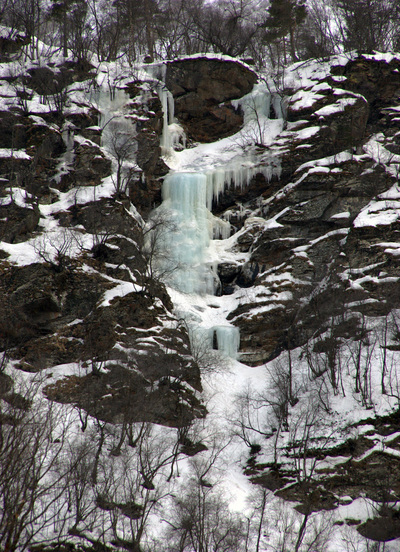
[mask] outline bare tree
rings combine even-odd
[[[160,3],[160,14],[155,20],[155,28],[157,39],[156,46],[159,45],[159,50],[158,55],[162,58],[172,59],[177,56],[186,54],[189,55],[201,50],[200,44],[190,31],[192,26],[191,11],[193,6],[197,0],[192,0],[188,1],[182,0],[166,0]]]
[[[105,4],[105,0],[90,0],[88,3],[88,9],[93,18],[94,26],[93,47],[100,61],[112,61],[116,60],[120,52],[122,28],[118,21],[120,20],[119,13],[118,4],[112,6],[108,4],[106,9],[104,9]]]
[[[364,537],[357,532],[356,528],[349,526],[344,526],[341,530],[340,535],[342,544],[346,552],[384,552],[388,549],[385,542],[379,542],[373,541]]]
[[[165,280],[180,268],[180,263],[174,258],[168,245],[173,235],[177,230],[177,224],[172,220],[168,211],[161,210],[157,210],[152,213],[147,222],[142,225],[141,234],[138,245],[141,256],[142,265],[138,268],[142,278],[142,284],[145,292],[151,293],[154,282]]]
[[[51,403],[41,396],[39,385],[34,383],[25,388],[21,388],[1,407],[0,433],[0,546],[5,551],[24,550],[66,513],[64,509],[66,484],[65,480],[69,466],[60,471],[60,461],[68,450],[69,419],[63,407]]]
[[[321,512],[305,516],[300,514],[289,504],[281,500],[275,498],[268,503],[268,516],[265,516],[263,522],[263,534],[268,537],[261,540],[263,546],[260,550],[268,550],[268,552],[325,552],[328,548],[328,546],[334,533],[334,521],[331,515]],[[262,501],[263,493],[258,493],[258,498],[257,502]]]
[[[348,50],[356,49],[360,51],[366,51],[370,52],[374,50],[385,51],[394,47],[395,43],[398,38],[398,26],[400,15],[400,7],[397,1],[389,2],[386,0],[332,0],[335,17],[335,22],[339,29],[344,47]]]
[[[151,514],[155,511],[163,507],[163,502],[169,495],[167,480],[168,469],[172,461],[171,446],[172,442],[158,431],[150,424],[145,424],[137,434],[135,442],[129,447],[124,447],[119,456],[103,457],[99,465],[99,471],[96,486],[97,504],[104,512],[104,525],[108,532],[112,534],[115,543],[120,547],[137,552],[141,551],[141,543],[146,535],[147,527]],[[82,529],[81,534],[86,534],[87,530]]]
[[[354,391],[361,394],[361,401],[363,406],[367,407],[371,406],[372,398],[371,373],[371,367],[372,359],[377,340],[373,334],[367,328],[367,323],[366,319],[363,315],[361,318],[362,322],[359,333],[354,340],[348,343],[349,355],[349,364],[353,371],[355,383]]]
[[[165,550],[180,552],[205,552],[209,550],[216,552],[232,550],[236,552],[244,551],[246,543],[246,527],[244,521],[240,516],[229,511],[223,495],[216,485],[213,485],[210,481],[215,463],[224,447],[217,446],[208,458],[193,460],[191,464],[193,475],[183,496],[176,497],[171,514],[166,520],[170,527],[167,534],[169,544]]]
[[[40,39],[44,38],[41,32],[45,11],[39,0],[9,0],[6,4],[7,10],[3,12],[3,24],[23,32],[26,36],[25,56],[35,60],[38,56],[38,43]]]
[[[239,414],[234,423],[234,435],[240,438],[249,446],[251,454],[261,449],[260,438],[269,439],[273,438],[273,450],[274,462],[278,463],[279,453],[279,440],[282,432],[289,432],[290,422],[290,409],[298,403],[300,388],[291,381],[290,373],[285,363],[277,359],[268,370],[269,384],[263,391],[258,392],[248,389],[238,397]]]
[[[302,59],[307,59],[311,57],[318,58],[322,58],[336,53],[340,48],[340,38],[336,31],[336,27],[332,25],[332,13],[329,3],[322,3],[318,0],[310,0],[307,4],[307,16],[300,30],[297,42],[299,52]]]
[[[66,228],[62,228],[57,232],[43,234],[36,239],[34,243],[34,249],[37,254],[44,262],[49,263],[52,268],[57,272],[61,272],[67,268],[68,260],[72,255],[73,250],[76,245],[76,241],[71,230]]]
[[[115,176],[112,176],[114,186],[116,193],[126,193],[127,190],[132,179],[132,170],[127,162],[133,160],[136,149],[135,135],[133,131],[133,127],[130,125],[122,130],[114,130],[111,135],[110,150],[116,161],[117,167]]]
[[[202,48],[211,49],[216,52],[220,52],[226,55],[237,56],[243,56],[248,52],[253,39],[257,34],[259,30],[258,24],[254,17],[254,11],[251,6],[251,2],[247,1],[236,2],[230,1],[211,3],[206,3],[202,0],[196,2],[192,2],[190,9],[190,33],[202,44]]]

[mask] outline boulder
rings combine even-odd
[[[27,127],[29,123],[28,119],[10,111],[0,111],[0,148],[4,148],[23,149],[27,147]]]
[[[183,59],[167,63],[165,82],[166,86],[171,92],[175,101],[175,115],[184,128],[188,137],[194,141],[209,142],[234,134],[240,129],[243,122],[243,115],[233,107],[231,100],[238,99],[251,91],[257,80],[257,75],[246,66],[236,61],[213,59],[204,57]]]
[[[372,109],[372,118],[377,109],[390,106],[397,102],[400,95],[400,60],[395,58],[389,62],[382,60],[369,59],[361,55],[359,58],[350,61],[343,67],[338,67],[333,69],[332,73],[347,77],[343,84],[345,88],[352,91],[363,95],[371,105]]]
[[[88,140],[86,141],[75,145],[74,154],[75,152],[74,167],[74,176],[75,182],[79,185],[90,185],[95,186],[99,184],[103,178],[111,174],[111,160],[105,157],[104,153],[101,150],[96,144]]]
[[[4,61],[20,50],[23,46],[29,43],[31,39],[27,35],[19,33],[11,28],[2,27],[2,31],[0,38],[0,58]]]
[[[0,240],[10,243],[17,243],[29,239],[30,235],[38,227],[40,216],[40,211],[36,208],[23,208],[12,202],[7,205],[0,206]]]

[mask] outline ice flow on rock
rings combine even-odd
[[[213,237],[228,238],[230,233],[230,226],[228,222],[217,219],[211,213],[212,202],[217,201],[225,186],[231,183],[236,187],[244,187],[256,173],[262,172],[268,181],[280,171],[280,167],[270,163],[264,163],[262,167],[256,165],[250,155],[237,152],[226,162],[220,162],[201,169],[195,154],[193,166],[172,172],[165,178],[162,191],[163,203],[156,211],[167,221],[161,239],[162,253],[157,260],[159,272],[167,284],[182,293],[196,295],[215,295],[218,279],[216,267],[211,263],[207,263],[207,250]],[[256,117],[260,134],[259,140],[264,140],[264,133],[278,134],[282,124],[269,125],[264,122],[269,119],[272,103],[277,118],[281,119],[282,113],[280,101],[257,85],[252,93],[237,102],[244,114],[244,124],[251,129],[252,121]],[[216,325],[205,327],[200,318],[198,327],[190,322],[192,335],[202,339],[209,348],[217,348],[228,356],[236,357],[239,346],[239,330],[226,321],[216,320]],[[164,113],[164,125],[161,143],[166,158],[174,158],[174,141],[171,134],[171,128],[175,125],[173,98],[164,85],[159,85],[158,90]],[[158,69],[157,77],[165,82],[165,71]],[[199,146],[198,158],[201,159],[201,146]]]

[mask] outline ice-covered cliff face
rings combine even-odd
[[[295,548],[301,527],[305,527],[303,549],[311,541],[315,527],[329,526],[330,540],[323,551],[348,552],[346,537],[386,540],[399,538],[395,504],[398,499],[398,393],[399,203],[400,126],[399,121],[400,60],[395,56],[365,56],[299,64],[289,68],[282,83],[258,82],[253,72],[236,61],[196,58],[169,63],[166,69],[135,75],[107,65],[78,80],[70,79],[69,102],[59,114],[51,97],[44,100],[25,75],[25,95],[17,94],[6,75],[1,74],[0,227],[0,342],[6,368],[0,375],[0,397],[8,412],[28,404],[13,390],[10,376],[45,377],[45,393],[53,402],[73,404],[77,424],[88,425],[93,443],[106,443],[99,453],[108,475],[128,458],[137,468],[136,488],[128,487],[137,504],[161,507],[164,518],[188,481],[187,455],[200,453],[202,461],[213,463],[217,434],[227,436],[230,445],[221,452],[220,473],[242,509],[249,489],[239,469],[269,492],[264,520],[278,519],[276,526],[263,525],[263,547],[279,547],[280,525],[288,518],[274,511],[278,496],[298,508],[282,530]],[[103,500],[101,480],[88,486],[87,499],[111,543],[115,530],[122,542],[133,526],[117,482],[109,502]],[[80,520],[76,531],[73,511],[64,507],[61,526],[95,538],[90,519]],[[166,460],[152,482],[142,464],[155,438],[158,447],[148,458]],[[218,349],[241,361],[221,361],[222,356],[205,358],[204,349]],[[147,499],[160,482],[168,491],[157,502]],[[93,90],[93,78],[103,90],[110,103],[105,107]],[[152,257],[148,239],[161,227],[161,241],[152,242],[159,254]],[[123,137],[133,131],[135,143],[125,151]],[[224,93],[224,75],[229,74],[232,87]],[[121,90],[113,97],[108,94],[109,82]],[[113,124],[123,132],[113,142]],[[264,512],[256,496],[253,512]],[[355,524],[348,528],[339,524],[351,518]],[[192,420],[206,417],[201,429]],[[138,436],[141,447],[132,446]]]
[[[229,102],[243,118],[241,130],[210,144],[188,142],[187,148],[175,137],[191,133],[186,116],[176,119],[175,101],[197,102],[197,111],[202,112],[201,104],[210,101],[212,86],[208,83],[207,98],[198,93],[193,101],[193,66],[208,63],[203,59],[188,60],[183,72],[180,62],[168,64],[166,68],[153,70],[171,88],[159,87],[161,102],[171,115],[164,116],[163,138],[164,158],[172,173],[165,179],[163,209],[170,208],[179,230],[168,238],[169,246],[176,252],[175,265],[180,267],[172,278],[179,279],[181,291],[217,293],[228,306],[227,319],[241,330],[241,359],[251,364],[258,364],[276,357],[283,349],[304,344],[318,329],[320,321],[313,312],[313,303],[326,302],[327,289],[335,290],[335,298],[339,295],[335,286],[321,286],[325,299],[320,299],[320,284],[337,272],[336,264],[345,267],[354,260],[346,258],[346,245],[354,236],[353,222],[362,208],[378,193],[390,187],[390,171],[381,172],[376,163],[376,154],[369,155],[375,146],[363,147],[376,129],[377,112],[388,113],[387,89],[393,93],[391,79],[397,79],[394,72],[390,76],[381,103],[375,102],[373,108],[359,91],[363,86],[354,75],[359,75],[358,63],[338,58],[331,65],[322,63],[294,67],[285,77],[286,90],[273,88],[267,79],[254,86],[253,91]],[[389,64],[384,60],[363,60],[379,71]],[[196,82],[201,91],[205,86],[199,77]],[[323,316],[337,316],[325,308]],[[197,267],[190,273],[187,260]],[[185,260],[186,250],[194,258]],[[340,285],[344,293],[353,289]],[[225,239],[208,243],[214,237]],[[376,181],[375,188],[367,182]],[[348,172],[356,171],[350,179]]]
[[[396,113],[396,59],[362,59],[355,61],[337,58],[330,63],[311,63],[295,67],[286,74],[284,84],[272,94],[262,82],[251,93],[230,103],[244,116],[241,131],[210,144],[192,144],[179,151],[165,151],[165,160],[173,174],[167,178],[167,185],[176,178],[182,183],[183,174],[188,173],[188,181],[196,173],[205,188],[207,208],[231,225],[231,241],[214,242],[211,246],[218,249],[202,260],[210,267],[206,289],[211,290],[217,280],[213,274],[218,266],[217,293],[230,296],[229,320],[242,331],[242,360],[256,365],[275,357],[284,349],[304,344],[320,327],[320,318],[314,312],[316,303],[324,305],[322,317],[336,316],[337,308],[328,309],[330,289],[336,298],[343,293],[343,302],[356,305],[354,286],[345,284],[349,274],[347,267],[362,263],[358,248],[347,247],[365,225],[356,218],[375,196],[389,189],[396,176],[396,133],[391,122],[388,152],[375,138],[389,120],[390,113]],[[179,101],[192,96],[192,90],[186,87],[180,69],[178,65],[165,80]],[[371,104],[362,92],[368,88],[359,66],[365,66],[366,72],[386,75],[377,87],[378,98]],[[377,299],[365,290],[367,296],[360,309],[380,310]],[[184,133],[186,124],[183,116],[181,121],[169,119],[171,133]],[[377,214],[375,228],[393,220]],[[338,284],[331,287],[321,283],[338,277]],[[218,225],[210,217],[208,235]],[[205,232],[198,243],[204,243]]]
[[[194,287],[180,275],[174,285],[191,296],[173,293],[174,303],[186,312],[191,311],[194,324],[203,329],[217,322],[221,312],[240,332],[239,361],[256,366],[277,358],[277,364],[268,364],[269,388],[264,394],[246,398],[248,411],[241,420],[245,440],[260,443],[262,457],[249,460],[248,475],[286,499],[300,501],[302,513],[344,505],[344,495],[358,496],[354,489],[356,479],[369,496],[376,496],[373,483],[376,450],[372,443],[360,460],[365,471],[363,475],[349,464],[339,478],[336,463],[332,462],[330,475],[313,478],[315,458],[309,448],[315,447],[324,458],[335,454],[335,447],[342,446],[346,457],[352,445],[340,433],[373,406],[377,416],[372,433],[377,443],[384,437],[378,423],[392,423],[385,416],[398,406],[398,393],[387,390],[397,388],[397,311],[399,307],[398,246],[400,139],[399,117],[399,61],[395,56],[384,60],[378,56],[350,60],[337,58],[327,63],[311,62],[293,67],[285,76],[285,114],[278,101],[256,87],[251,95],[239,101],[244,115],[242,131],[211,144],[194,144],[177,152],[163,152],[172,173],[166,179],[165,206],[174,194],[169,186],[175,182],[179,206],[188,204],[182,186],[196,187],[211,212],[231,224],[231,236],[210,242],[210,229],[195,242],[203,245],[200,257],[192,247],[198,282]],[[260,434],[267,440],[275,436],[275,446],[288,446],[290,460],[283,460],[282,454],[260,441]],[[191,239],[185,229],[195,218],[179,219],[178,250],[183,251],[181,239]],[[378,539],[375,525],[366,523],[359,528],[362,535]],[[386,475],[394,486],[391,471],[398,460],[395,452],[390,450]],[[296,467],[296,454],[314,458],[302,468]],[[393,524],[382,538],[386,540],[400,536]],[[357,448],[365,441],[352,437]],[[259,408],[265,412],[263,422],[258,417]],[[216,289],[214,271],[218,273],[219,283]],[[266,471],[264,464],[272,463],[274,468]],[[281,460],[284,467],[281,474],[277,465]],[[371,81],[376,82],[374,95],[371,91]],[[198,294],[206,294],[206,300],[197,299]],[[218,295],[212,300],[208,296],[212,291]],[[272,103],[274,118],[268,117]],[[361,406],[361,411],[353,418],[352,414]],[[345,424],[334,425],[339,417]]]
[[[195,317],[182,306],[177,307],[181,316],[187,317],[193,334],[197,336],[201,332],[210,348],[216,348],[225,353],[235,356],[239,345],[239,330],[226,320],[227,305],[226,297],[221,296],[221,284],[216,268],[223,260],[223,252],[231,231],[230,221],[212,216],[211,210],[227,187],[232,186],[241,190],[245,189],[256,174],[261,174],[267,181],[280,176],[279,158],[264,161],[262,165],[258,164],[251,146],[267,147],[284,127],[282,99],[278,94],[271,94],[264,82],[256,85],[253,90],[232,101],[232,107],[243,117],[243,126],[235,133],[225,130],[224,134],[233,134],[207,146],[200,144],[187,146],[186,132],[190,134],[191,130],[182,118],[182,127],[175,117],[175,99],[163,82],[169,82],[173,90],[179,89],[178,100],[183,96],[181,90],[186,87],[185,77],[178,73],[180,84],[171,82],[171,75],[167,76],[167,71],[173,74],[174,64],[167,66],[151,68],[150,73],[164,79],[156,86],[164,112],[161,143],[164,160],[171,170],[164,180],[162,191],[163,204],[150,215],[150,219],[167,221],[161,239],[161,247],[155,255],[155,262],[164,282],[183,295],[179,301],[183,304],[190,304],[190,312],[196,307],[197,295],[206,306]],[[155,242],[158,227],[149,234],[149,248]],[[218,89],[208,85],[208,94],[218,98]],[[196,94],[202,88],[202,80],[198,79]],[[217,293],[220,297],[217,310],[214,298]],[[226,62],[228,70],[235,63]],[[209,65],[215,64],[215,60],[208,60]],[[206,100],[197,98],[199,104]],[[208,61],[199,59],[202,65]],[[196,65],[195,59],[188,63]],[[274,119],[270,118],[272,112]]]

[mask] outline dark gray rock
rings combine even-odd
[[[234,99],[238,99],[250,92],[257,79],[257,75],[239,62],[204,58],[193,58],[179,60],[167,63],[165,84],[175,98],[175,115],[184,127],[188,137],[196,141],[205,142],[211,142],[223,137],[233,134],[239,130],[243,122],[242,114],[235,110],[230,102]]]

